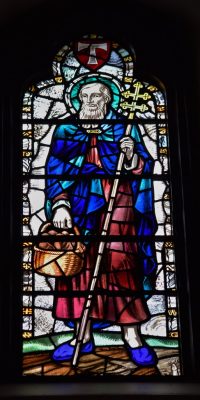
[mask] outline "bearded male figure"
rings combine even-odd
[[[155,277],[156,263],[154,249],[149,243],[145,241],[144,236],[155,234],[156,224],[153,208],[153,196],[150,179],[141,177],[152,173],[153,161],[143,144],[137,127],[133,125],[130,136],[125,136],[126,126],[125,118],[111,108],[111,92],[106,84],[95,82],[83,85],[79,93],[81,105],[79,113],[76,117],[77,123],[62,124],[56,128],[47,162],[46,171],[48,177],[46,187],[46,206],[48,219],[52,221],[55,227],[64,229],[72,228],[75,224],[86,239],[87,254],[85,267],[77,276],[56,279],[57,291],[61,293],[54,303],[54,317],[66,321],[73,321],[75,326],[75,336],[72,341],[63,343],[55,349],[51,357],[58,362],[72,359],[76,340],[76,335],[86,299],[85,295],[90,283],[97,253],[98,243],[89,240],[91,235],[100,234],[112,186],[118,159],[121,151],[125,152],[125,160],[122,173],[124,178],[120,180],[115,201],[108,232],[108,236],[121,235],[122,239],[108,242],[104,252],[100,271],[81,350],[81,354],[87,354],[96,350],[92,336],[92,327],[95,321],[121,325],[124,342],[131,360],[138,365],[155,365],[157,361],[154,351],[144,342],[140,332],[140,326],[142,322],[147,321],[150,317],[145,298],[142,292],[144,279]],[[139,241],[127,239],[137,237]],[[118,120],[113,124],[109,120]]]

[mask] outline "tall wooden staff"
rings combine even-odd
[[[104,241],[100,241],[93,276],[90,284],[89,293],[84,310],[82,316],[78,332],[78,337],[76,341],[75,349],[73,357],[72,364],[74,367],[77,365],[78,359],[83,341],[86,328],[89,317],[89,314],[96,285],[98,277],[103,253],[105,248],[106,242]],[[149,108],[144,104],[140,106],[136,106],[136,100],[140,97],[146,100],[152,97],[147,93],[139,94],[140,88],[144,87],[139,81],[132,86],[136,87],[134,92],[126,91],[122,93],[125,98],[132,97],[133,101],[132,103],[125,102],[121,103],[122,109],[130,109],[129,119],[133,119],[135,108],[139,109],[144,112]],[[119,178],[115,178],[113,184],[108,204],[107,212],[104,221],[103,228],[101,234],[102,237],[107,235],[109,226],[111,220],[114,203],[116,196],[119,183]],[[118,161],[116,171],[116,175],[120,176],[124,161],[125,155],[123,152],[121,152]],[[125,132],[125,136],[129,136],[131,132],[132,124],[128,124]]]

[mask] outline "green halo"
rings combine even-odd
[[[79,81],[74,84],[72,88],[70,93],[70,97],[71,103],[75,110],[78,111],[80,107],[81,104],[79,98],[79,92],[82,86],[86,84],[95,82],[102,83],[108,86],[111,90],[112,96],[112,100],[111,104],[114,109],[118,111],[121,95],[120,90],[118,86],[114,82],[112,77],[108,78],[103,76],[92,76],[88,77],[88,76],[83,78]],[[121,83],[119,83],[119,86],[121,86]]]

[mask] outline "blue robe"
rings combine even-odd
[[[78,226],[83,235],[88,235],[95,234],[99,216],[106,205],[106,202],[101,182],[101,178],[108,177],[112,177],[115,173],[120,151],[119,140],[125,135],[126,125],[123,117],[112,110],[110,110],[106,117],[106,121],[100,124],[98,128],[102,132],[97,134],[97,146],[102,168],[86,161],[86,155],[90,146],[90,136],[85,129],[80,126],[77,119],[77,124],[62,124],[57,127],[53,135],[51,148],[48,157],[46,168],[47,179],[46,186],[46,208],[47,218],[51,220],[52,214],[52,202],[54,198],[67,191],[71,205],[71,211],[74,223]],[[136,216],[135,226],[138,237],[138,246],[141,260],[143,267],[144,276],[154,276],[156,268],[156,261],[154,243],[152,244],[149,240],[145,240],[145,236],[153,236],[157,228],[153,202],[152,174],[154,161],[146,149],[140,136],[137,126],[133,125],[131,132],[131,136],[134,140],[135,146],[135,151],[142,159],[144,163],[143,172],[144,177],[135,178],[133,174],[125,169],[122,170],[122,175],[129,179],[134,201],[134,212]],[[110,119],[119,121],[115,124],[109,124]]]

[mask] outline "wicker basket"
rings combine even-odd
[[[36,273],[43,275],[47,275],[53,277],[69,276],[73,276],[77,274],[82,270],[84,263],[84,253],[69,251],[61,250],[63,251],[55,250],[44,250],[39,248],[39,247],[34,246],[34,268]]]
[[[41,248],[40,244],[34,247],[34,267],[35,271],[39,274],[44,275],[55,277],[68,276],[73,276],[79,273],[82,269],[84,265],[85,253],[86,248],[81,242],[77,242],[76,249],[67,249],[63,248],[59,249],[54,248]],[[40,228],[39,232],[42,236],[46,234],[51,236],[50,232],[56,229],[58,234],[62,233],[60,229],[54,227],[51,222],[45,222]],[[74,226],[72,230],[74,235],[80,235],[78,227]],[[59,243],[60,236],[53,234],[54,242]],[[66,235],[66,240],[68,238]],[[51,243],[52,246],[52,240]]]

